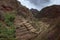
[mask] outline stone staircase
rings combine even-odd
[[[29,21],[22,18],[18,17],[17,17],[15,21],[16,29],[16,36],[17,40],[28,40],[35,37],[38,33],[34,27],[28,22]]]

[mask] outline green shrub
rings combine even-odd
[[[0,26],[1,28],[2,24],[0,21]]]
[[[9,27],[4,26],[0,27],[0,40],[15,40],[15,30],[16,30],[14,26],[10,27]]]
[[[0,22],[0,40],[17,40],[15,39],[15,31],[16,31],[16,28],[14,27],[14,19],[15,19],[15,15],[13,13],[5,13],[3,16],[4,16],[4,21],[6,23],[6,25],[4,25]],[[9,25],[7,26],[7,25]]]
[[[13,25],[14,19],[15,19],[15,15],[11,14],[7,14],[9,13],[5,14],[5,20],[4,20],[7,25],[9,26]]]

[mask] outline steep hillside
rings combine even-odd
[[[41,32],[40,35],[37,38],[33,40],[37,40],[38,39],[38,40],[60,40],[60,31],[59,31],[60,30],[60,5],[52,5],[52,6],[48,6],[49,7],[43,8],[38,14],[37,16],[38,16],[39,19],[40,21],[40,24],[41,26],[40,27],[41,28],[40,30],[41,30]],[[44,26],[44,25],[46,25]],[[41,23],[42,22],[42,23]],[[42,25],[41,24],[42,24]]]
[[[0,40],[60,40],[60,30],[59,32],[60,28],[60,5],[54,5],[44,8],[39,12],[38,10],[34,9],[29,10],[29,9],[22,5],[21,4],[21,3],[16,0],[0,0]]]
[[[0,0],[0,40],[30,40],[30,39],[35,37],[36,35],[37,37],[38,32],[36,30],[32,25],[31,23],[32,23],[33,16],[29,9],[24,6],[23,6],[16,0],[8,0],[10,1],[6,0]],[[32,36],[31,37],[31,35],[32,35]]]
[[[51,5],[53,6],[48,7],[50,6],[44,8],[37,14],[38,18],[46,17],[51,18],[55,18],[60,16],[60,5]]]

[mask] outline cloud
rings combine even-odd
[[[51,1],[49,0],[29,0],[30,2],[36,5],[46,4],[47,3]]]
[[[52,3],[50,4],[55,4],[60,5],[60,0],[51,0]]]
[[[27,0],[17,0],[21,2],[21,4],[25,6],[30,9],[32,8],[36,8],[36,6],[32,4]]]
[[[25,6],[30,9],[32,8],[40,10],[45,7],[48,6],[55,4],[60,5],[60,0],[17,0],[21,2],[21,4]]]

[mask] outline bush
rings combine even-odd
[[[0,40],[15,40],[15,31],[17,29],[13,26],[9,27],[4,25],[0,22]]]
[[[15,38],[15,34],[16,28],[14,27],[14,23],[15,15],[12,13],[5,13],[4,16],[4,23],[6,23],[6,25],[3,25],[0,21],[0,40],[17,40]],[[7,27],[7,25],[8,25],[8,26]]]
[[[11,14],[7,14],[9,13],[5,14],[5,20],[4,20],[7,25],[9,26],[13,25],[14,19],[15,19],[15,15]]]
[[[10,39],[8,40],[12,39],[10,40],[15,39],[15,28],[13,27],[8,27],[10,28],[5,27],[1,26],[3,27],[0,27],[0,40],[3,39],[7,40]]]
[[[0,26],[1,28],[2,24],[0,21]]]

